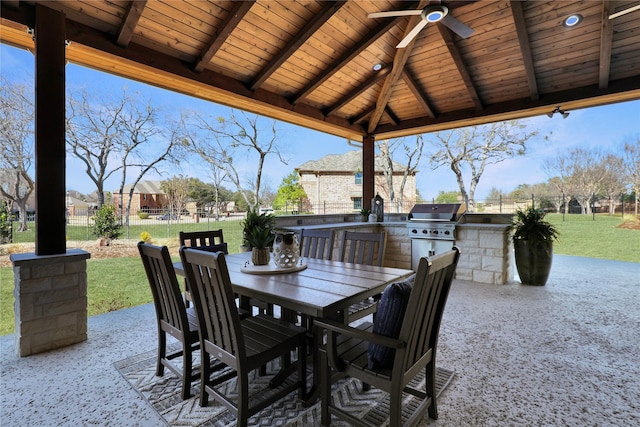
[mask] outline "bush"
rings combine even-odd
[[[7,243],[11,243],[12,231],[12,224],[10,219],[10,213],[7,208],[6,203],[0,201],[0,244]]]
[[[139,210],[138,215],[139,218],[144,220],[149,218],[149,213],[147,212],[140,211]]]
[[[120,229],[121,227],[117,220],[115,206],[111,205],[104,205],[99,209],[97,210],[94,219],[93,233],[97,238],[117,239],[121,233]]]

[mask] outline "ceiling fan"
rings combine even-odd
[[[640,9],[640,4],[639,4],[637,5],[636,5],[612,14],[609,17],[609,19],[613,19],[626,14]]]
[[[372,18],[392,17],[405,16],[420,15],[422,19],[399,43],[395,48],[403,48],[407,46],[428,23],[441,23],[463,38],[467,38],[473,33],[472,29],[455,18],[448,14],[448,8],[440,4],[434,4],[428,5],[422,9],[399,11],[393,11],[369,13],[367,17]]]

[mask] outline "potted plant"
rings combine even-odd
[[[557,239],[559,234],[554,225],[544,220],[545,212],[532,206],[524,210],[516,210],[512,224],[513,237],[516,266],[521,282],[528,285],[542,286],[546,284],[552,264],[553,250],[553,242]]]
[[[361,221],[364,222],[368,222],[368,218],[370,213],[370,209],[366,208],[362,208],[360,211],[361,217]]]
[[[243,246],[252,249],[252,261],[254,265],[265,265],[269,263],[270,255],[270,248],[273,243],[274,237],[273,231],[275,227],[275,216],[271,214],[259,214],[254,210],[248,210],[246,219],[243,222]]]

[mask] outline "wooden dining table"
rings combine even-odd
[[[362,300],[382,293],[387,285],[394,282],[401,281],[413,274],[412,270],[389,267],[374,266],[302,257],[297,265],[307,267],[295,272],[284,272],[274,269],[268,272],[260,271],[253,273],[243,271],[252,270],[251,252],[225,255],[233,291],[242,297],[241,302],[252,298],[281,307],[285,311],[307,315],[312,319],[321,318],[342,321],[345,317],[343,313],[349,306]],[[318,348],[321,344],[321,332],[312,327],[310,331],[314,342],[313,355],[313,380],[310,396],[315,396],[319,378],[319,365]],[[184,270],[181,262],[175,262],[174,267],[177,274],[184,276]]]

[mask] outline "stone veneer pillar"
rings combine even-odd
[[[86,260],[90,257],[90,253],[79,249],[70,249],[66,254],[39,256],[32,253],[14,254],[10,256],[13,266],[14,278],[16,350],[19,356],[26,356],[51,350],[83,341],[87,339],[87,285]]]

